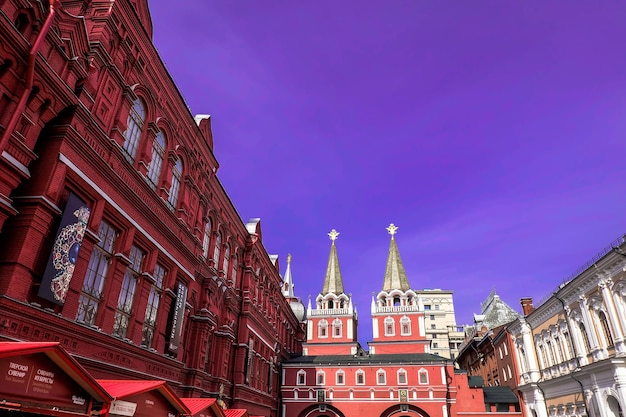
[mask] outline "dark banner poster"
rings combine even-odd
[[[91,397],[72,379],[44,354],[21,356],[0,359],[0,398],[19,403],[25,403],[51,409],[56,408],[82,413],[87,412]]]
[[[178,281],[177,286],[177,295],[174,303],[174,307],[171,318],[171,327],[169,341],[169,350],[176,353],[180,343],[182,332],[187,291],[187,287],[182,283]]]
[[[82,200],[71,192],[65,209],[42,280],[38,295],[43,298],[60,305],[64,304],[74,270],[75,265],[90,214],[90,210]]]

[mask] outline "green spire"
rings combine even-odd
[[[387,229],[387,230],[391,236],[391,239],[383,285],[383,290],[388,292],[395,289],[406,291],[410,289],[410,287],[402,261],[399,252],[394,236],[398,228],[392,223]]]
[[[328,264],[323,287],[322,295],[325,295],[331,292],[338,295],[344,293],[344,289],[335,242],[339,234],[334,228],[328,235],[332,241]]]

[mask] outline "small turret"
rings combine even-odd
[[[291,270],[291,263],[292,255],[288,253],[287,260],[287,266],[283,282],[281,289],[283,296],[287,299],[292,310],[297,319],[301,322],[306,319],[306,312],[305,307],[300,298],[295,296],[294,291],[294,287]]]

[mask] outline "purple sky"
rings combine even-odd
[[[371,340],[370,299],[382,286],[389,240],[385,227],[392,222],[399,226],[397,241],[412,288],[454,289],[457,323],[468,323],[493,287],[518,312],[520,296],[542,298],[597,252],[626,230],[626,47],[626,1],[461,0],[323,1],[227,1],[186,0],[175,3],[151,0],[154,41],[193,113],[212,114],[215,153],[221,165],[218,175],[243,219],[260,216],[267,250],[280,255],[283,272],[290,252],[297,294],[304,300],[321,292],[330,246],[327,234],[334,227],[341,233],[337,243],[346,292],[351,292],[360,314],[359,340]]]

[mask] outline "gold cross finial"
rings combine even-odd
[[[393,237],[396,233],[398,229],[399,228],[392,223],[386,228],[386,229],[391,236]]]
[[[291,262],[292,256],[293,255],[289,254],[287,256],[287,263],[289,264]]]
[[[339,231],[338,233],[335,229],[332,229],[330,233],[328,233],[328,235],[333,243],[336,240],[339,235]]]

